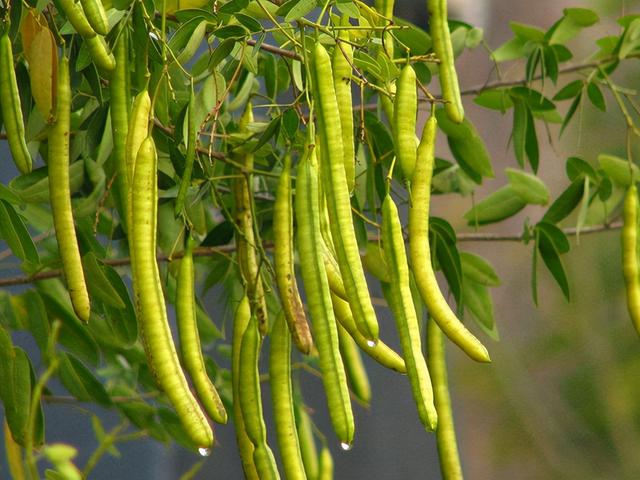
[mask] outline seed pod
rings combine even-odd
[[[81,320],[88,322],[90,314],[90,303],[83,270],[75,229],[71,201],[69,173],[70,157],[69,143],[70,133],[71,103],[71,92],[68,59],[62,56],[58,69],[55,123],[50,127],[48,137],[48,166],[50,199],[56,235],[65,278],[75,313]]]
[[[32,169],[32,159],[27,147],[21,104],[13,60],[11,41],[8,35],[8,27],[0,37],[0,106],[10,151],[14,162],[19,171],[24,174],[29,173]]]

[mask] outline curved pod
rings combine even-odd
[[[330,220],[330,226],[338,261],[346,292],[358,328],[368,340],[375,342],[378,340],[379,328],[369,293],[360,257],[354,228],[349,194],[343,159],[342,135],[340,127],[340,118],[334,85],[330,58],[323,45],[317,42],[313,55],[312,73],[317,97],[318,136],[321,146],[323,184]]]
[[[382,203],[382,238],[390,275],[389,292],[390,306],[395,318],[408,376],[420,419],[427,430],[434,430],[437,425],[437,415],[434,404],[433,392],[429,372],[422,352],[419,326],[410,288],[410,280],[401,225],[399,220],[397,207],[388,193]]]
[[[336,321],[333,313],[329,288],[318,242],[320,232],[318,182],[315,154],[313,149],[303,157],[298,167],[296,203],[296,214],[298,229],[298,248],[303,279],[316,347],[319,353],[320,367],[331,419],[333,427],[340,441],[348,445],[352,443],[354,434],[354,421],[344,367],[340,356]]]
[[[636,184],[634,182],[628,189],[625,198],[623,208],[623,227],[621,236],[622,244],[622,251],[623,273],[624,278],[628,311],[636,331],[640,334],[640,283],[637,248],[638,246],[638,196]]]
[[[169,326],[156,257],[157,168],[157,156],[153,140],[150,135],[142,143],[138,152],[132,186],[132,215],[131,230],[133,285],[137,301],[141,333],[148,361],[161,390],[167,395],[190,439],[200,448],[209,448],[214,442],[213,432],[203,412],[191,392],[179,362]]]
[[[418,151],[416,166],[411,185],[411,202],[409,210],[409,243],[411,264],[417,286],[421,296],[426,305],[430,315],[434,318],[445,334],[474,360],[482,362],[489,362],[490,358],[486,349],[478,339],[462,324],[446,301],[438,285],[431,261],[431,252],[429,240],[429,216],[431,181],[433,168],[436,128],[436,121],[433,115],[425,125]]]
[[[27,147],[25,136],[25,129],[22,114],[21,103],[14,66],[11,42],[7,28],[0,38],[0,106],[10,151],[14,162],[19,171],[24,174],[29,173],[32,169],[32,159]]]
[[[81,320],[88,322],[90,314],[90,304],[75,229],[71,201],[69,171],[70,160],[69,141],[70,136],[71,92],[68,59],[62,56],[58,69],[56,108],[56,117],[55,122],[50,128],[48,136],[48,168],[50,191],[50,202],[63,271],[75,313]]]
[[[181,354],[184,366],[192,381],[199,399],[210,418],[216,422],[223,424],[227,423],[227,413],[215,386],[208,376],[204,362],[196,319],[196,311],[194,285],[193,243],[189,240],[183,257],[180,261],[176,287],[176,314],[180,339]]]

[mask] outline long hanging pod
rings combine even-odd
[[[236,252],[241,273],[247,286],[247,294],[257,318],[260,332],[262,336],[266,335],[268,328],[268,311],[256,244],[256,237],[254,229],[253,210],[253,184],[251,172],[253,168],[254,157],[252,153],[244,153],[239,155],[237,161],[242,165],[241,178],[234,181],[235,213],[235,221],[239,231],[236,234]],[[249,124],[253,122],[252,104],[248,102],[239,123],[240,132],[246,132]]]
[[[344,367],[340,356],[336,321],[333,313],[329,288],[318,242],[320,235],[318,180],[315,152],[312,147],[306,147],[312,149],[304,154],[297,170],[296,209],[298,248],[303,279],[316,347],[319,353],[320,367],[331,419],[333,427],[340,441],[347,447],[352,443],[354,434],[354,421]]]
[[[29,173],[32,169],[32,159],[27,147],[25,136],[25,129],[22,114],[21,103],[13,60],[11,41],[8,35],[8,24],[0,38],[0,106],[10,151],[14,162],[19,171],[24,174]]]
[[[137,154],[132,185],[132,218],[130,236],[132,249],[131,264],[133,275],[133,286],[137,301],[141,334],[150,367],[161,390],[167,395],[190,439],[197,447],[207,449],[212,446],[214,439],[213,432],[203,412],[190,390],[176,352],[169,325],[156,256],[156,223],[158,195],[157,190],[157,156],[153,139],[150,135],[142,143]]]
[[[218,423],[227,424],[227,413],[215,386],[208,376],[204,362],[196,319],[196,310],[194,286],[194,269],[193,256],[194,240],[189,236],[183,257],[180,262],[176,283],[176,315],[179,333],[181,354],[184,366],[194,385],[198,398],[211,419]]]
[[[439,65],[440,81],[443,99],[445,100],[445,109],[448,116],[454,123],[461,123],[464,118],[464,112],[457,75],[454,63],[454,55],[448,23],[447,0],[427,0],[427,5],[429,13],[430,32],[433,43],[433,48],[436,55],[440,61]]]
[[[285,477],[289,480],[306,480],[306,476],[301,452],[294,412],[294,403],[291,376],[291,334],[282,313],[276,319],[270,333],[269,372],[269,379],[274,419],[281,459],[283,464]]]
[[[75,313],[81,320],[88,322],[90,314],[90,302],[85,280],[72,212],[69,174],[70,158],[69,142],[70,134],[71,104],[71,90],[68,59],[63,56],[60,61],[58,70],[55,123],[50,127],[48,137],[48,167],[50,191],[50,199],[56,235],[65,278]]]
[[[240,386],[241,378],[240,374],[241,358],[241,349],[244,333],[251,320],[251,312],[250,303],[248,297],[244,295],[237,308],[234,317],[232,336],[232,350],[231,354],[232,358],[231,370],[233,403],[234,424],[237,444],[245,477],[249,480],[259,480],[259,476],[254,461],[254,446],[248,435],[245,427],[240,399]]]
[[[353,50],[349,42],[350,38],[349,31],[345,29],[339,31],[338,42],[334,49],[332,59],[332,67],[336,97],[338,105],[342,138],[344,168],[349,192],[353,191],[355,187],[355,154],[354,131],[351,80],[353,57]]]
[[[124,230],[128,232],[128,221],[130,180],[127,168],[127,159],[126,144],[129,127],[129,85],[128,30],[123,26],[120,33],[114,49],[116,65],[109,84],[110,96],[110,107],[113,144],[112,158],[114,171],[116,175],[115,185],[116,197],[116,204],[122,218],[121,220]]]
[[[442,475],[444,480],[463,480],[463,475],[458,450],[453,418],[450,394],[448,384],[445,346],[444,337],[436,322],[430,317],[427,326],[427,363],[431,376],[434,392],[435,406],[438,413],[438,425],[436,431],[436,438]]]
[[[431,183],[434,159],[436,127],[436,120],[433,114],[425,125],[418,149],[416,164],[411,184],[411,202],[409,210],[409,244],[411,265],[419,292],[428,309],[429,313],[436,321],[445,334],[474,360],[482,362],[489,362],[490,358],[486,349],[478,339],[464,326],[451,309],[439,288],[431,262],[431,252],[429,240],[429,214]]]
[[[274,249],[274,266],[279,295],[288,327],[293,337],[294,342],[299,351],[305,354],[309,354],[313,345],[313,341],[300,296],[295,275],[293,241],[293,208],[291,186],[291,157],[288,153],[284,158],[284,166],[279,179],[273,213]]]
[[[628,312],[636,330],[640,335],[640,281],[638,259],[638,196],[636,184],[634,182],[628,189],[625,198],[623,208],[623,227],[621,236],[622,244],[622,256],[623,270]]]
[[[427,430],[433,431],[437,425],[437,413],[435,409],[430,375],[422,351],[419,324],[410,289],[410,279],[402,231],[397,208],[388,192],[382,204],[382,237],[390,278],[388,285],[388,298],[396,323],[411,389],[420,419]]]
[[[331,231],[346,292],[358,328],[369,341],[378,342],[379,328],[369,293],[358,249],[351,209],[350,198],[344,165],[344,157],[340,124],[340,118],[333,80],[333,76],[330,57],[322,44],[318,42],[314,48],[312,66],[318,121],[318,137],[321,143],[322,179],[330,220]]]

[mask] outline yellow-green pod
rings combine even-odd
[[[344,165],[348,189],[353,192],[355,185],[355,155],[354,130],[352,96],[351,87],[351,81],[353,57],[353,49],[349,42],[350,38],[349,31],[345,29],[339,31],[338,42],[334,49],[332,59],[332,67],[336,97],[338,102],[338,106],[342,137]]]
[[[638,261],[638,197],[636,185],[633,183],[628,189],[625,197],[623,209],[622,250],[623,273],[626,293],[628,311],[636,331],[640,334],[640,281]]]
[[[309,480],[317,480],[319,473],[318,453],[313,434],[313,429],[311,420],[309,414],[299,398],[294,403],[294,411],[295,415],[301,454],[306,475]]]
[[[102,36],[95,36],[85,39],[90,55],[93,61],[99,69],[105,72],[110,72],[114,70],[116,65],[115,58]]]
[[[306,476],[299,443],[294,411],[294,403],[291,378],[291,335],[283,314],[276,318],[270,333],[269,379],[274,418],[280,455],[284,469],[284,476],[289,480],[305,480]]]
[[[158,195],[157,190],[157,156],[153,140],[150,135],[142,142],[136,158],[136,166],[132,184],[132,219],[130,231],[131,247],[134,253],[131,258],[134,292],[137,299],[139,324],[148,362],[159,386],[174,407],[183,427],[191,440],[197,447],[207,449],[212,446],[214,439],[213,432],[200,406],[192,394],[180,364],[170,330],[156,256],[156,220]]]
[[[256,317],[252,316],[243,334],[241,344],[239,374],[239,398],[244,425],[246,433],[254,447],[253,458],[256,469],[260,479],[280,479],[275,460],[271,451],[267,444],[266,428],[263,416],[260,382],[259,367],[258,363],[261,345],[261,339],[258,329]]]
[[[321,235],[320,230],[318,196],[318,181],[315,152],[313,149],[304,155],[298,167],[296,197],[297,242],[302,274],[316,347],[319,353],[320,368],[333,427],[340,441],[348,447],[352,442],[354,434],[354,421],[344,367],[340,356],[336,323],[332,308],[329,288],[318,242]]]
[[[316,97],[316,109],[318,125],[318,136],[321,145],[322,169],[322,179],[330,220],[330,226],[338,263],[346,291],[358,329],[370,340],[374,342],[378,340],[379,328],[369,293],[359,253],[352,216],[350,198],[343,161],[344,155],[339,111],[335,91],[330,57],[322,44],[317,42],[313,52],[312,72]]]
[[[411,184],[411,202],[409,210],[409,244],[411,264],[415,279],[420,295],[425,303],[430,314],[436,321],[446,335],[472,358],[477,361],[484,362],[490,362],[489,354],[484,346],[459,320],[448,304],[438,285],[431,261],[431,252],[429,240],[429,217],[431,182],[433,168],[436,130],[436,123],[435,116],[431,116],[425,125],[418,149],[416,166]]]
[[[382,236],[385,254],[389,269],[390,281],[388,287],[390,306],[395,318],[408,376],[420,419],[427,430],[433,431],[437,425],[437,414],[434,404],[433,392],[429,372],[422,351],[418,320],[411,293],[409,271],[404,244],[404,239],[396,205],[387,193],[382,205]]]
[[[12,158],[19,171],[24,174],[29,173],[32,169],[32,159],[27,147],[25,135],[25,129],[22,114],[21,103],[13,60],[11,41],[8,35],[8,27],[5,27],[5,31],[0,38],[0,105],[3,121]]]
[[[433,44],[433,49],[439,60],[439,64],[440,81],[443,99],[445,100],[445,109],[447,114],[452,121],[456,123],[461,123],[464,118],[464,111],[461,98],[457,75],[454,63],[454,55],[448,23],[447,4],[447,0],[427,0],[427,5],[429,13],[430,31]]]
[[[334,465],[333,458],[330,451],[326,445],[322,449],[320,454],[319,467],[319,473],[318,480],[333,480],[334,476]]]
[[[452,408],[447,376],[446,357],[444,338],[441,330],[434,320],[430,318],[427,327],[427,340],[428,348],[427,363],[431,376],[434,392],[435,404],[438,415],[438,425],[436,431],[436,437],[441,471],[444,480],[463,480],[463,475],[458,450],[454,424]]]
[[[85,280],[74,223],[71,201],[69,172],[70,158],[70,147],[71,91],[68,59],[63,56],[60,61],[58,69],[55,123],[50,127],[48,137],[48,166],[50,199],[55,231],[58,244],[63,271],[74,310],[77,316],[86,323],[89,319],[90,313],[90,302]]]
[[[206,412],[213,421],[224,424],[227,422],[227,413],[215,386],[208,376],[204,362],[196,319],[196,310],[194,284],[193,243],[189,238],[183,257],[180,261],[176,284],[176,295],[175,308],[180,340],[181,354],[184,366],[192,381],[198,397]]]
[[[241,347],[243,335],[251,319],[251,311],[248,297],[244,295],[236,310],[234,318],[232,337],[232,362],[231,369],[233,400],[233,405],[234,423],[236,435],[236,439],[244,473],[246,478],[250,480],[255,480],[260,478],[256,469],[253,457],[254,447],[247,434],[244,423],[240,399],[240,383]]]
[[[412,66],[408,64],[402,70],[399,78],[397,82],[397,90],[394,103],[393,131],[396,159],[406,180],[411,180],[415,166],[416,160],[416,125],[417,103],[416,75]]]
[[[367,405],[371,402],[371,389],[369,379],[358,347],[353,339],[338,322],[338,331],[340,351],[347,375],[348,381],[352,392],[360,401]]]
[[[113,150],[112,155],[113,167],[116,174],[115,188],[116,194],[116,204],[122,217],[121,221],[124,231],[128,232],[127,216],[129,200],[130,180],[127,170],[126,142],[129,128],[129,78],[128,35],[127,28],[122,28],[114,50],[116,66],[109,82],[110,96],[110,113],[113,142]]]
[[[291,157],[288,153],[284,159],[284,166],[279,179],[273,211],[274,255],[274,266],[279,295],[287,323],[295,344],[299,351],[305,354],[309,353],[313,345],[313,341],[300,296],[297,284],[294,265],[293,234],[293,209],[291,189]]]
[[[253,210],[253,182],[251,173],[254,163],[254,156],[251,152],[237,155],[236,161],[242,166],[241,177],[234,181],[235,215],[235,222],[238,228],[236,234],[236,249],[239,267],[247,288],[247,293],[252,306],[252,311],[256,314],[261,335],[265,336],[268,330],[268,312],[265,293],[261,273],[256,245],[256,236],[254,231]],[[253,122],[252,105],[249,101],[238,124],[241,132],[247,132],[249,124]]]
[[[375,345],[368,341],[357,329],[350,310],[348,303],[332,291],[332,302],[335,315],[339,323],[353,339],[360,348],[362,350],[373,359],[383,366],[403,374],[406,373],[406,368],[405,363],[402,357],[389,347],[380,339]]]
[[[109,32],[109,24],[107,16],[101,0],[80,0],[81,5],[85,15],[89,23],[95,31],[97,33],[103,36],[107,35]]]
[[[96,32],[90,24],[83,11],[81,5],[74,0],[59,0],[59,4],[68,20],[80,36],[86,39],[91,38],[96,36]]]

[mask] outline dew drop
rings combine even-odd
[[[198,450],[199,454],[203,457],[207,457],[211,455],[212,451],[210,448],[200,447]]]
[[[372,348],[376,346],[376,342],[375,342],[371,340],[367,340],[366,342],[368,347]]]
[[[341,442],[340,446],[344,451],[348,451],[352,449],[352,444],[347,443],[345,442]]]

